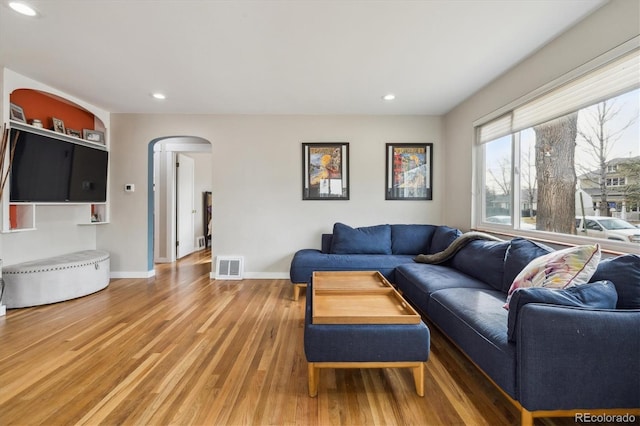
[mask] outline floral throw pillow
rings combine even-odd
[[[540,287],[563,289],[587,283],[595,272],[601,257],[600,246],[596,245],[582,245],[552,252],[532,260],[515,278],[509,290],[504,308],[508,310],[511,296],[517,288]]]

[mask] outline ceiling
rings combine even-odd
[[[7,7],[8,0],[0,0],[0,65],[107,110],[124,113],[257,114],[443,114],[604,4],[605,0],[427,0],[423,1],[323,0],[226,0],[24,0],[39,13],[34,19],[19,15]],[[150,96],[153,91],[165,93],[167,100],[159,101]],[[387,93],[395,93],[395,101],[384,101],[380,98]]]

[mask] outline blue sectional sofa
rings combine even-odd
[[[306,249],[298,251],[293,258],[290,271],[292,284],[302,285],[308,282],[313,271],[350,270],[380,270],[424,316],[430,325],[438,327],[522,412],[522,424],[531,424],[534,417],[567,416],[582,412],[632,413],[640,416],[640,256],[631,254],[600,260],[588,284],[557,292],[544,288],[519,289],[507,302],[507,294],[513,281],[529,263],[555,250],[521,237],[507,241],[473,240],[464,245],[449,259],[437,264],[415,262],[418,254],[437,254],[465,236],[460,231],[446,226],[422,225],[384,225],[356,228],[336,223],[332,235],[323,235],[322,250]]]

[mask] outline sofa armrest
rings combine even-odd
[[[306,284],[311,277],[312,269],[311,265],[314,265],[318,263],[316,259],[322,255],[321,251],[316,249],[301,249],[295,253],[290,266],[290,279],[293,283]]]
[[[523,407],[530,411],[543,410],[563,410],[609,408],[636,408],[640,406],[640,310],[600,310],[540,304],[528,304],[521,309],[517,330],[517,369],[518,399]]]

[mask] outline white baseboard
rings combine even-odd
[[[289,279],[290,277],[289,272],[245,272],[243,275],[243,279]],[[210,279],[215,279],[215,272],[210,272]]]
[[[245,272],[243,275],[243,279],[289,279],[290,277],[289,272]],[[125,271],[111,271],[110,278],[114,279],[123,278],[150,278],[155,276],[155,270],[154,270],[144,272],[138,271],[133,272]],[[211,271],[209,275],[210,280],[215,280],[215,272]]]

